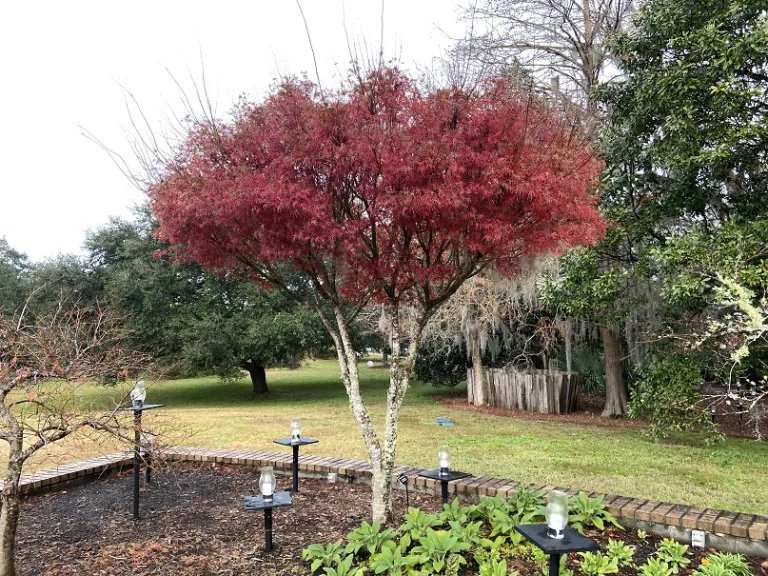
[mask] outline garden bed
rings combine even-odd
[[[27,498],[24,503],[17,545],[18,574],[55,576],[131,574],[140,575],[282,575],[310,574],[308,564],[301,559],[302,548],[314,543],[329,543],[343,538],[369,516],[370,487],[362,484],[330,483],[317,479],[301,479],[301,494],[294,498],[294,506],[274,511],[275,549],[270,555],[264,552],[263,513],[244,511],[243,497],[258,492],[258,471],[236,467],[186,464],[156,475],[152,488],[142,490],[142,519],[135,524],[131,517],[132,477],[129,473],[64,491]],[[604,545],[609,537],[620,538],[637,547],[634,561],[641,563],[657,549],[660,539],[650,534],[641,540],[636,533],[611,529],[601,534],[590,534]],[[409,502],[427,512],[441,509],[439,497],[411,492]],[[541,573],[528,560],[511,559],[508,568],[518,570],[522,576],[536,576]],[[401,515],[406,511],[405,492],[397,491],[394,496],[396,514]],[[705,551],[689,551],[692,567],[696,567]],[[278,476],[278,489],[289,487],[289,477]],[[760,559],[749,560],[755,574],[760,574]],[[622,568],[620,574],[634,576],[635,568]],[[575,557],[568,561],[572,567],[579,558]]]

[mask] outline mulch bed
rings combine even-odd
[[[579,397],[578,410],[567,414],[547,414],[493,407],[483,407],[471,405],[467,401],[466,392],[455,392],[447,394],[434,395],[435,400],[443,402],[446,408],[483,413],[493,415],[528,420],[556,422],[566,424],[584,425],[597,427],[641,429],[647,427],[647,423],[638,420],[605,417],[601,415],[605,401],[604,397],[581,394]],[[719,431],[728,437],[746,438],[755,439],[755,434],[754,424],[750,423],[748,415],[737,413],[733,407],[720,405],[716,419]],[[762,438],[768,438],[768,418],[761,425]]]
[[[342,538],[370,515],[370,487],[362,484],[330,483],[321,479],[301,479],[301,493],[294,497],[294,506],[274,511],[274,551],[268,555],[264,550],[263,513],[244,511],[243,496],[258,493],[258,471],[239,467],[184,464],[156,475],[152,488],[142,490],[141,503],[142,518],[138,523],[132,520],[132,477],[130,473],[60,492],[28,498],[24,503],[17,543],[17,574],[25,576],[152,575],[183,576],[296,575],[309,574],[308,566],[301,558],[301,549],[312,543],[326,543]],[[642,562],[656,550],[660,538],[650,534],[642,541],[633,533],[612,529],[602,534],[590,535],[604,545],[611,536],[637,546],[636,561]],[[431,513],[440,509],[440,497],[411,492],[409,503]],[[528,562],[510,560],[509,568],[519,570],[522,576],[537,576],[541,574]],[[396,515],[406,510],[405,493],[397,490],[394,497]],[[705,551],[691,551],[692,566],[697,566]],[[755,574],[761,574],[760,559],[750,558]],[[289,487],[290,478],[278,476],[278,488]],[[636,576],[635,568],[623,568],[621,576]],[[568,564],[575,566],[576,556]]]

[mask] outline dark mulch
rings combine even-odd
[[[605,401],[605,397],[582,394],[579,396],[578,411],[566,414],[546,414],[492,407],[479,407],[467,403],[466,392],[454,392],[452,393],[435,395],[436,400],[443,401],[445,406],[452,409],[477,412],[520,419],[540,421],[547,421],[598,427],[623,428],[643,428],[647,426],[646,422],[624,418],[613,418],[601,416]],[[716,421],[719,431],[728,437],[747,438],[755,439],[755,426],[750,420],[748,414],[738,413],[734,406],[719,405],[717,409]],[[768,438],[768,418],[761,423],[760,430],[763,438]]]
[[[258,471],[241,468],[184,465],[157,475],[153,486],[142,491],[142,518],[138,523],[132,520],[132,478],[130,473],[56,493],[29,498],[24,503],[17,544],[17,573],[24,576],[156,575],[177,576],[302,575],[310,572],[301,558],[301,549],[312,543],[327,543],[341,538],[369,517],[370,487],[362,484],[330,483],[319,479],[301,479],[301,494],[294,496],[294,506],[274,511],[275,548],[271,554],[265,553],[263,535],[263,512],[244,511],[243,496],[257,493]],[[635,560],[640,564],[657,549],[660,538],[649,534],[643,541],[634,533],[612,529],[602,534],[589,534],[603,545],[612,537],[637,546]],[[439,497],[410,493],[410,504],[432,513],[440,508]],[[509,561],[509,568],[519,570],[522,576],[537,576],[541,574],[530,562],[514,559]],[[395,514],[403,514],[406,508],[405,493],[397,490],[395,497]],[[689,555],[692,569],[708,551],[692,550]],[[760,559],[750,558],[755,574],[761,574]],[[620,576],[636,576],[635,568],[623,568]],[[290,478],[279,476],[279,488],[288,487]],[[571,568],[577,568],[578,556],[568,559]]]
[[[186,466],[156,475],[151,488],[141,490],[141,521],[132,521],[132,477],[131,473],[56,493],[25,499],[17,542],[17,573],[22,576],[146,575],[213,576],[309,574],[307,567],[301,559],[301,550],[311,543],[336,541],[370,517],[370,487],[362,484],[330,483],[320,479],[302,479],[299,494],[290,508],[280,508],[273,513],[275,547],[271,555],[264,552],[263,512],[244,511],[244,496],[258,494],[259,471],[233,467]],[[430,512],[440,507],[439,497],[410,493],[410,503]],[[405,492],[395,493],[395,509],[398,514],[405,512]],[[278,476],[278,490],[290,487],[290,477]]]

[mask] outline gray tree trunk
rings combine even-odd
[[[625,416],[627,407],[627,395],[623,377],[621,361],[621,347],[616,328],[612,326],[600,326],[600,332],[603,346],[605,367],[606,404],[602,415],[606,417],[617,416]]]
[[[0,576],[15,576],[15,561],[14,557],[16,534],[21,505],[21,496],[19,486],[22,466],[21,455],[22,449],[21,445],[15,446],[11,443],[8,461],[8,468],[4,480],[4,487],[0,497],[1,508],[0,513]]]
[[[472,364],[472,369],[474,380],[473,395],[474,404],[478,406],[484,406],[488,404],[487,381],[482,359],[482,353],[480,343],[480,339],[478,334],[475,330],[471,338],[470,349]]]

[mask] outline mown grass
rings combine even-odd
[[[439,445],[451,445],[455,468],[479,475],[506,477],[526,482],[556,485],[672,502],[678,502],[768,515],[768,444],[733,438],[709,447],[701,437],[686,435],[665,443],[651,443],[636,429],[612,429],[515,419],[444,408],[433,387],[416,383],[409,392],[401,415],[398,464],[433,467]],[[283,451],[271,440],[287,435],[290,418],[301,416],[305,435],[320,439],[320,443],[305,449],[305,453],[360,459],[367,456],[334,361],[315,361],[296,371],[274,370],[267,372],[271,394],[254,397],[248,379],[224,383],[213,377],[162,382],[150,387],[147,402],[167,404],[164,409],[146,413],[147,420],[157,429],[164,430],[171,442],[197,446],[238,448]],[[113,443],[82,438],[68,441],[32,461],[27,469],[50,466],[53,462],[75,460],[116,449]],[[388,371],[361,366],[362,389],[375,422],[382,423]],[[113,402],[124,391],[94,386],[83,390],[83,402],[105,405]],[[445,415],[457,424],[454,429],[435,425],[435,417]]]

